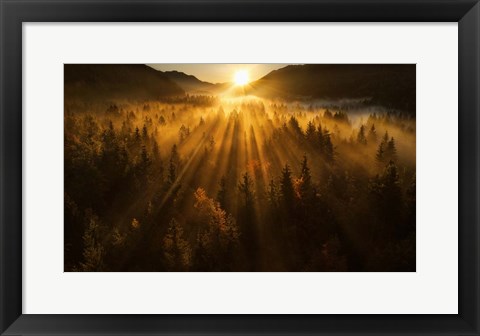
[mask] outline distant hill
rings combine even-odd
[[[179,86],[186,92],[199,91],[207,91],[213,88],[214,84],[202,81],[195,77],[196,76],[186,74],[182,72],[176,71],[167,71],[163,72],[168,78],[174,82]]]
[[[64,64],[64,84],[65,100],[74,99],[80,99],[84,101],[115,100],[129,100],[138,101],[154,99],[167,96],[183,95],[185,91],[167,77],[164,73],[155,70],[143,64]]]
[[[369,98],[371,103],[412,112],[415,112],[416,100],[416,65],[377,64],[373,65],[325,64],[309,64],[307,65],[292,65],[273,71],[260,79],[250,84],[249,93],[262,97],[292,99],[302,98],[325,99],[358,98]]]
[[[214,95],[220,93],[227,88],[231,84],[223,83],[215,84],[199,80],[196,76],[190,75],[177,71],[167,71],[163,72],[168,78],[174,82],[180,87],[187,93],[200,94],[210,94]]]

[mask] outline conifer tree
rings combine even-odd
[[[140,132],[138,127],[135,128],[134,139],[135,143],[139,144],[141,140]]]
[[[367,140],[365,134],[365,127],[366,126],[362,125],[361,126],[358,133],[357,138],[357,142],[363,145],[365,145],[367,144]]]
[[[326,160],[326,161],[331,162],[335,161],[334,160],[334,150],[333,145],[331,141],[331,137],[329,131],[325,129],[324,132],[323,136],[324,142],[324,149],[323,153]]]
[[[383,135],[382,141],[379,145],[376,154],[376,160],[378,165],[382,168],[389,162],[391,161],[395,162],[397,159],[397,154],[394,137],[389,138],[388,132],[385,132],[384,137]]]
[[[316,137],[316,130],[315,126],[312,121],[309,121],[307,125],[306,134],[306,139],[313,147],[314,145],[315,147],[317,138]]]
[[[304,202],[310,202],[313,195],[313,189],[311,176],[310,169],[308,166],[308,161],[306,156],[304,154],[302,162],[300,179],[301,181],[300,190],[300,196]]]
[[[320,153],[324,153],[325,147],[324,133],[323,132],[322,127],[320,124],[317,129],[317,141],[318,147],[320,151]]]
[[[160,150],[158,144],[158,142],[154,139],[153,138],[152,148],[152,152],[153,158],[155,162],[159,162],[160,160]]]
[[[169,226],[163,242],[164,255],[168,269],[171,271],[183,271],[188,270],[191,262],[191,250],[188,242],[184,239],[183,234],[183,229],[177,221],[173,217],[169,224]]]
[[[144,142],[147,142],[149,137],[148,134],[148,130],[146,124],[144,124],[142,130],[142,138]]]
[[[217,200],[219,203],[222,209],[227,209],[227,192],[226,181],[225,176],[222,176],[222,177],[219,184],[220,186],[220,188],[217,194]]]
[[[176,144],[175,143],[172,147],[169,164],[168,173],[168,180],[170,185],[174,184],[177,178],[177,171],[179,167],[179,155],[178,153]]]
[[[159,124],[163,126],[164,125],[166,125],[166,121],[163,115],[162,114],[159,118]]]
[[[385,156],[388,161],[394,161],[394,163],[397,159],[397,152],[394,139],[393,137],[387,142],[385,150]]]
[[[278,206],[278,189],[276,184],[274,180],[272,179],[271,179],[268,187],[267,198],[270,205],[273,209],[276,209]]]
[[[292,174],[289,166],[286,164],[282,171],[280,186],[280,193],[282,204],[283,202],[282,206],[284,206],[288,209],[292,209],[294,201],[294,189],[292,179]]]
[[[104,258],[105,252],[104,248],[98,240],[100,228],[99,220],[97,216],[96,216],[90,212],[87,212],[85,218],[86,224],[86,228],[83,237],[83,242],[84,246],[83,255],[84,261],[80,265],[81,270],[89,272],[96,271],[102,271],[104,266]]]
[[[151,164],[151,161],[145,146],[146,145],[142,145],[141,157],[140,162],[140,169],[143,174],[147,174],[149,168]]]
[[[377,150],[376,153],[375,157],[377,165],[378,165],[381,167],[383,167],[385,161],[385,157],[384,142],[382,141],[379,145]]]
[[[372,182],[370,186],[370,190],[374,196],[377,209],[374,213],[378,218],[378,223],[375,234],[384,239],[391,239],[395,231],[399,229],[399,225],[402,221],[403,213],[403,204],[401,188],[400,187],[398,171],[397,167],[393,161],[389,161],[381,175],[376,177]]]
[[[377,134],[375,126],[373,123],[368,133],[367,140],[371,143],[376,143],[377,141]]]
[[[389,138],[389,136],[388,131],[386,131],[382,139],[382,142],[386,144],[388,142]]]
[[[254,195],[254,191],[253,182],[251,178],[248,173],[247,171],[242,177],[242,179],[240,183],[239,184],[238,188],[243,197],[245,207],[248,209],[252,209],[253,207]]]
[[[302,130],[297,119],[293,116],[291,116],[289,122],[289,126],[292,130],[295,136],[303,138],[304,135]]]

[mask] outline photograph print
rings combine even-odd
[[[416,272],[416,64],[64,64],[64,272]]]

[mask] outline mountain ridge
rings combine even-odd
[[[64,64],[64,92],[66,100],[79,99],[84,101],[113,100],[151,100],[169,96],[183,95],[184,91],[174,82],[169,79],[165,74],[143,64]]]
[[[308,64],[304,65],[291,65],[273,71],[256,81],[250,83],[247,92],[265,98],[274,98],[293,99],[298,98],[323,99],[366,98],[371,103],[386,107],[414,112],[416,104],[416,66],[412,64]]]
[[[227,86],[232,83],[212,83],[205,81],[201,80],[195,76],[182,72],[175,70],[170,71],[162,71],[166,76],[180,87],[187,93],[212,94],[217,94]]]

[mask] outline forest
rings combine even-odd
[[[65,97],[64,129],[64,271],[88,272],[160,272],[167,271],[230,272],[410,272],[416,270],[416,138],[415,115],[399,109],[370,105],[363,100],[349,99],[334,102],[315,99],[291,100],[258,97],[254,95],[232,96],[180,93],[175,89],[171,95],[134,98],[82,99],[82,94]]]

